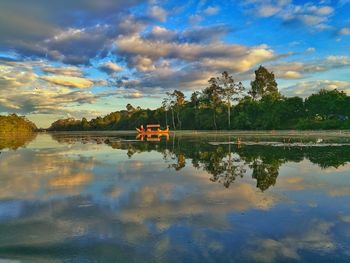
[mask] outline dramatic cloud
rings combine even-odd
[[[134,68],[138,70],[138,78],[141,79],[140,86],[154,87],[158,86],[170,88],[179,85],[183,85],[185,81],[189,82],[183,87],[188,87],[196,83],[198,89],[198,84],[202,85],[207,82],[210,73],[226,70],[233,72],[242,72],[250,69],[258,64],[275,59],[277,55],[266,45],[261,45],[253,47],[247,47],[242,45],[226,44],[218,41],[222,35],[230,29],[224,26],[219,25],[205,28],[195,28],[191,30],[179,31],[172,31],[158,26],[153,28],[149,35],[143,36],[136,34],[117,37],[115,54],[120,57],[124,58],[129,68]],[[201,75],[201,79],[197,78]],[[143,73],[150,73],[146,75]]]
[[[108,97],[125,98],[147,98],[175,88],[185,91],[201,89],[206,86],[209,78],[225,70],[234,75],[236,81],[248,81],[252,79],[255,69],[261,64],[273,71],[278,79],[284,79],[284,86],[297,87],[298,81],[308,82],[307,78],[316,79],[320,73],[349,67],[350,63],[342,39],[349,35],[349,27],[344,17],[350,5],[344,0],[334,4],[330,1],[316,1],[268,0],[226,1],[218,5],[213,2],[203,1],[175,4],[156,1],[134,0],[69,1],[21,0],[17,1],[3,0],[0,5],[0,112],[16,110],[22,113],[61,112],[80,112],[85,103],[99,103],[98,109],[110,102],[101,102]],[[309,30],[293,30],[299,25]],[[322,29],[332,28],[331,33]],[[337,52],[330,52],[333,45]],[[224,10],[230,10],[231,16]]]
[[[118,31],[124,30],[115,26],[121,24],[123,13],[128,8],[141,2],[137,0],[128,1],[112,0],[105,0],[97,2],[90,0],[77,2],[65,0],[55,3],[42,0],[36,1],[32,0],[26,1],[21,0],[17,2],[6,0],[1,2],[0,15],[0,47],[4,45],[9,46],[23,55],[30,57],[34,56],[45,57],[71,64],[89,64],[91,58],[101,54],[108,49],[111,39],[118,34]],[[105,19],[114,14],[118,14],[111,20]]]
[[[73,88],[87,88],[93,85],[94,80],[85,79],[84,77],[78,77],[66,75],[58,75],[40,76],[34,72],[33,63],[16,62],[12,62],[8,65],[0,64],[0,112],[12,111],[20,113],[55,113],[55,114],[74,111],[66,106],[95,102],[102,94],[92,94],[91,92],[71,90]],[[49,68],[49,72],[56,71],[56,68]],[[62,72],[63,69],[58,70]]]

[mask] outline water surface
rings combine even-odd
[[[130,134],[84,133],[86,134],[41,134],[27,138],[0,140],[0,261],[12,262],[350,262],[350,149],[347,139],[334,139],[337,145],[313,137],[302,142],[299,137],[273,139],[276,143],[266,143],[256,138],[250,140],[255,144],[235,144],[237,138],[229,135],[170,136],[170,138],[144,138],[140,141]]]

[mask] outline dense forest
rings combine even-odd
[[[19,135],[31,134],[37,129],[36,125],[24,117],[23,116],[19,116],[15,114],[13,114],[6,116],[1,116],[0,114],[0,136],[5,136],[12,135],[10,136]]]
[[[102,117],[93,118],[89,121],[85,118],[78,120],[72,118],[59,120],[53,123],[49,129],[53,131],[96,130],[133,130],[142,124],[158,123],[165,127],[169,125],[172,130],[218,130],[230,130],[237,129],[244,130],[295,129],[350,129],[350,96],[339,90],[321,90],[305,99],[298,97],[285,97],[279,91],[273,72],[269,72],[265,67],[261,66],[255,72],[255,78],[250,84],[250,88],[246,89],[241,82],[236,82],[233,77],[224,71],[220,76],[209,79],[208,86],[204,90],[193,92],[188,101],[183,93],[178,90],[167,93],[160,107],[154,110],[135,107],[128,103],[125,110],[117,111]]]

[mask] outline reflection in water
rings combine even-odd
[[[331,262],[348,262],[350,258],[350,209],[349,205],[350,197],[350,150],[348,146],[319,148],[303,147],[239,146],[230,144],[212,145],[204,137],[192,138],[172,137],[155,142],[147,141],[135,141],[135,136],[97,135],[70,135],[55,134],[51,135],[40,135],[25,148],[3,152],[0,156],[0,259],[10,259],[39,262],[131,262]]]
[[[168,162],[170,159],[173,163],[168,166],[178,171],[186,166],[186,159],[190,159],[193,167],[202,169],[213,176],[209,179],[214,182],[219,182],[228,188],[238,177],[242,177],[247,173],[248,167],[251,171],[251,177],[257,181],[257,186],[261,191],[265,191],[271,186],[275,185],[279,173],[279,169],[281,165],[287,162],[301,162],[305,158],[318,165],[322,168],[333,167],[337,168],[345,164],[350,161],[350,146],[328,147],[300,147],[294,148],[266,146],[243,146],[239,145],[232,146],[228,140],[227,145],[214,146],[206,143],[184,140],[180,137],[173,137],[171,143],[147,144],[141,144],[119,140],[115,141],[107,139],[106,143],[115,149],[128,149],[127,153],[130,158],[136,153],[147,152],[154,150],[163,154],[163,159]]]
[[[162,138],[163,138],[168,141],[169,139],[169,134],[138,134],[136,137],[137,140],[143,141],[147,141],[160,142]]]
[[[10,136],[0,136],[0,150],[6,149],[10,149],[15,150],[21,147],[23,147],[31,141],[35,139],[37,134],[35,133],[26,133],[22,134],[13,134]]]

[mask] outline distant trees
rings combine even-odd
[[[241,82],[236,82],[232,76],[225,72],[216,77],[209,78],[208,87],[201,91],[192,92],[189,102],[186,99],[184,93],[178,90],[167,92],[160,108],[154,110],[144,109],[127,104],[125,110],[113,112],[103,117],[98,117],[89,121],[84,118],[80,120],[71,119],[58,120],[51,125],[50,130],[126,130],[133,129],[141,124],[154,123],[159,123],[165,127],[170,122],[173,129],[199,129],[203,130],[230,129],[244,129],[248,130],[269,129],[350,129],[350,98],[346,93],[336,90],[328,91],[324,89],[304,100],[299,97],[284,97],[279,93],[274,74],[261,65],[255,72],[255,78],[251,83],[251,87],[248,94],[244,94],[245,90]],[[171,119],[168,118],[171,111]]]
[[[0,114],[0,136],[4,136],[14,134],[26,134],[34,132],[37,128],[35,124],[30,121],[23,116],[19,116],[16,114],[12,114],[7,116],[1,116]]]

